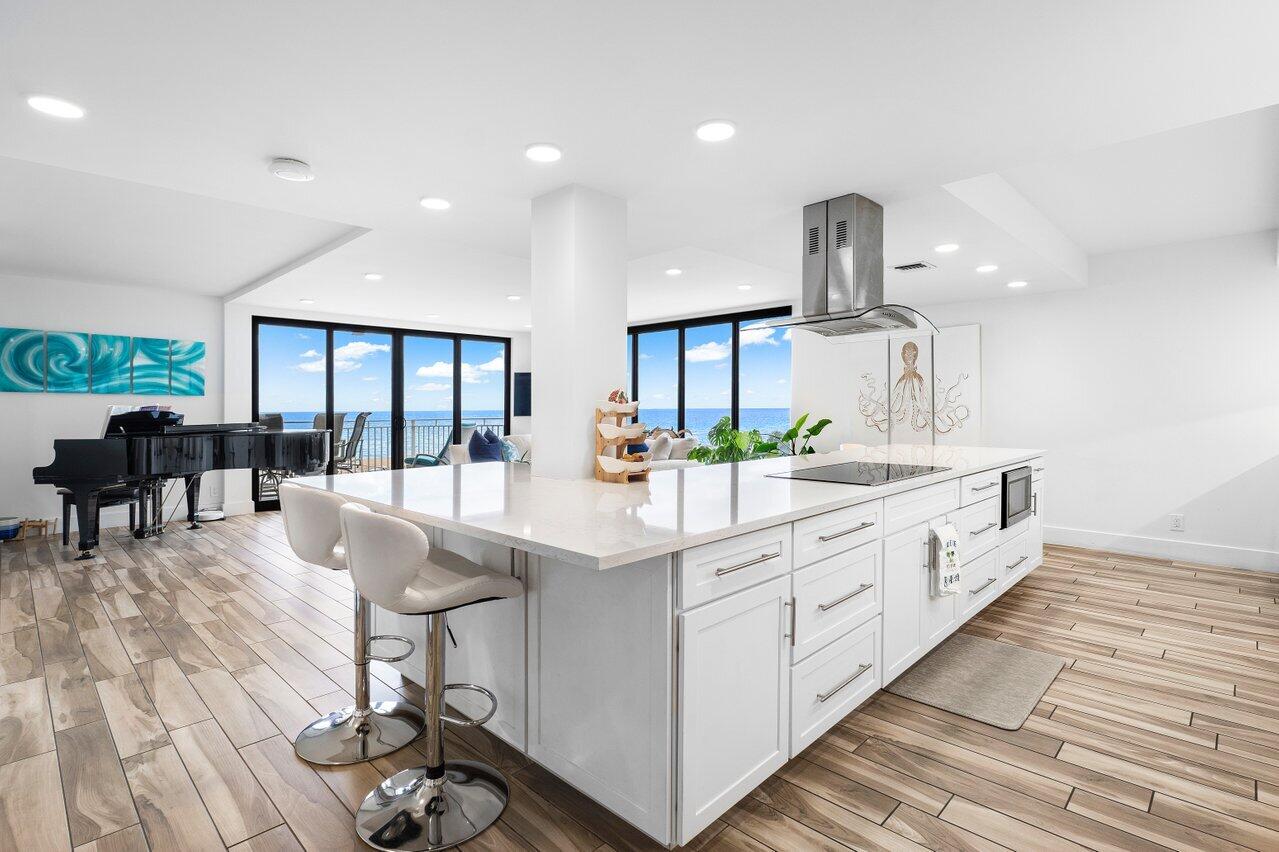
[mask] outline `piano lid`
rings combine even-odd
[[[109,410],[103,436],[163,434],[167,427],[181,426],[185,415],[173,411],[165,407],[145,407],[120,411],[114,410],[121,407],[113,407]]]

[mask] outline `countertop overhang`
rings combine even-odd
[[[621,484],[533,476],[530,465],[486,463],[299,478],[289,482],[336,493],[386,514],[593,569],[607,569],[962,477],[969,474],[1012,465],[1046,454],[1042,450],[902,444],[881,446],[798,457],[788,457],[651,472],[648,482]],[[859,461],[940,466],[949,470],[882,485],[864,486],[775,478],[767,475],[790,469]]]

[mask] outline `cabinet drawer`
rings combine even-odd
[[[1046,470],[1046,464],[1044,458],[1040,457],[1031,460],[1029,463],[1032,469],[1032,481],[1038,481],[1044,477]]]
[[[792,568],[792,534],[790,525],[783,525],[688,549],[679,554],[679,607],[687,609],[774,577],[789,573]]]
[[[961,495],[961,506],[967,506],[994,496],[999,496],[1002,479],[1001,471],[997,469],[965,476],[960,479]]]
[[[991,549],[980,557],[963,565],[963,588],[958,605],[962,608],[961,620],[965,621],[997,597],[1001,591],[1000,580],[1003,572],[998,557],[998,549]]]
[[[960,504],[960,480],[951,480],[889,497],[884,499],[885,530],[884,535],[890,535],[904,530],[918,523],[925,522],[958,508]]]
[[[857,625],[878,614],[882,607],[882,573],[881,542],[876,540],[850,551],[829,558],[796,572],[793,577],[793,591],[795,611],[793,661],[803,659]]]
[[[996,546],[1000,539],[1001,501],[997,498],[991,498],[965,508],[955,515],[959,536],[961,562],[966,563]]]
[[[879,660],[880,652],[880,618],[876,617],[792,668],[791,677],[791,722],[790,755],[794,757],[874,693],[880,686]]]
[[[794,563],[796,568],[808,565],[882,537],[883,533],[883,500],[877,500],[865,504],[849,507],[798,521],[794,525]]]
[[[999,563],[1002,579],[1002,588],[1006,589],[1023,577],[1033,566],[1031,548],[1032,536],[1027,528],[1022,533],[1009,540],[1001,543],[998,549]]]

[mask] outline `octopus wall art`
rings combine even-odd
[[[891,385],[886,381],[882,384],[877,376],[870,372],[861,373],[858,400],[858,410],[866,425],[880,433],[901,429],[916,433],[930,432],[934,435],[947,435],[962,429],[973,413],[964,398],[970,375],[960,371],[949,385],[936,375],[931,384],[920,369],[920,346],[913,340],[901,341],[889,341],[900,365],[897,378]]]

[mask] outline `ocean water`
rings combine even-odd
[[[785,430],[791,425],[790,410],[786,408],[741,408],[739,429],[746,431],[757,429],[764,435]],[[685,428],[704,441],[709,430],[720,418],[730,415],[729,408],[687,408],[685,414]],[[677,423],[677,409],[644,408],[639,411],[639,419],[651,428],[660,426],[674,429]],[[451,413],[446,411],[405,411],[406,420],[416,421],[419,428],[434,426],[447,429],[451,424]],[[310,411],[282,412],[286,429],[311,429],[316,412]],[[462,421],[500,424],[504,413],[499,410],[463,410]],[[374,411],[370,415],[365,428],[388,427],[390,423],[390,411]],[[348,412],[345,422],[347,432],[354,419],[354,413]]]

